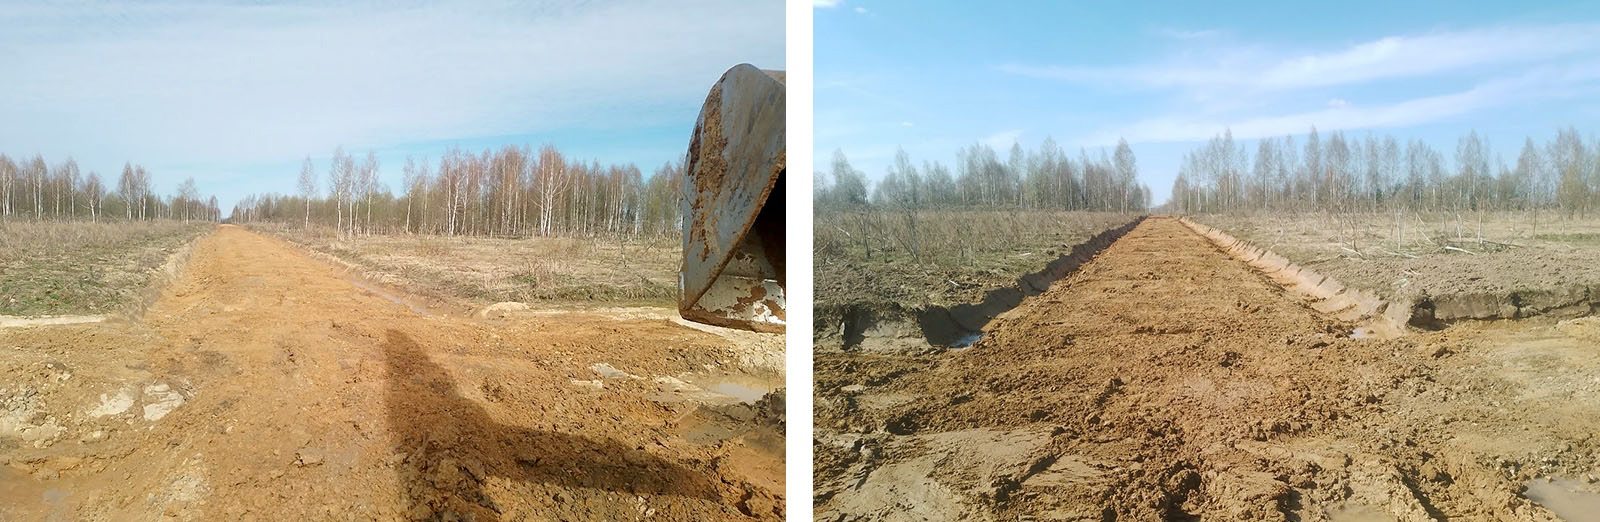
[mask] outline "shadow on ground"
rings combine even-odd
[[[407,499],[408,519],[458,519],[499,520],[503,510],[485,491],[485,480],[495,476],[517,481],[542,483],[562,488],[586,488],[643,495],[669,495],[721,501],[714,485],[702,474],[614,440],[538,430],[497,423],[479,404],[458,394],[454,380],[442,367],[432,361],[417,343],[403,333],[389,329],[384,344],[387,371],[386,408],[395,451],[407,455],[396,468]]]

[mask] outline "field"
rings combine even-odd
[[[687,324],[670,309],[646,307],[498,307],[498,314],[456,313],[515,293],[459,298],[418,296],[377,283],[319,253],[240,227],[225,224],[192,244],[185,262],[141,315],[102,323],[0,328],[0,520],[328,520],[459,520],[780,519],[784,510],[782,337]],[[376,238],[355,243],[375,263],[433,255],[429,275],[453,262],[486,263],[493,246],[548,250],[566,274],[592,285],[606,276],[586,271],[610,253],[604,245],[527,247],[508,241],[449,241],[435,254],[376,254],[429,239]],[[486,285],[499,276],[485,276],[471,285]]]
[[[914,320],[924,310],[982,301],[990,290],[1015,286],[1019,277],[1040,270],[1092,236],[1133,220],[1137,216],[1107,213],[1030,211],[1022,212],[945,210],[918,212],[915,235],[911,233],[906,214],[889,212],[830,212],[816,217],[814,243],[816,342],[826,344],[843,342],[843,322],[852,321],[851,316],[871,315],[875,324]],[[921,255],[913,257],[907,245],[913,240]]]
[[[980,299],[984,291],[1008,284],[1096,233],[1131,221],[1132,215],[1081,212],[1021,212],[949,210],[918,212],[917,233],[910,233],[905,214],[890,212],[832,212],[816,217],[814,242],[817,301],[828,304],[859,303],[928,304],[946,306]],[[905,244],[913,240],[920,248],[920,258],[914,257]],[[855,284],[866,279],[879,283],[872,285]]]
[[[145,290],[157,279],[159,270],[182,246],[210,229],[210,224],[187,224],[175,221],[125,223],[45,222],[13,222],[0,224],[0,316],[24,316],[90,315],[136,313],[148,297]]]
[[[1409,304],[1426,298],[1437,310],[1426,312],[1441,320],[1510,318],[1546,314],[1573,316],[1586,315],[1600,302],[1600,295],[1590,295],[1600,284],[1600,219],[1556,219],[1548,211],[1537,217],[1527,211],[1475,214],[1310,214],[1251,217],[1235,216],[1197,216],[1192,219],[1224,230],[1243,240],[1275,252],[1300,265],[1354,287],[1370,289],[1386,300]],[[1427,327],[1425,318],[1418,318],[1417,323]]]
[[[1382,216],[1337,218],[1356,225],[1342,236],[1335,218],[1192,218],[1280,254],[1298,267],[1271,273],[1257,266],[1267,256],[1199,233],[1197,226],[1160,215],[1074,251],[1089,254],[1046,288],[1036,288],[986,324],[969,348],[951,348],[903,328],[868,325],[856,334],[824,332],[816,353],[815,516],[820,520],[1487,520],[1588,520],[1600,505],[1600,384],[1600,321],[1578,307],[1526,311],[1543,278],[1564,282],[1592,279],[1600,265],[1575,262],[1593,254],[1580,223],[1541,225],[1538,233],[1485,226],[1484,241],[1445,238],[1440,220],[1401,229],[1411,241],[1385,235]],[[1455,319],[1378,335],[1362,334],[1377,316],[1326,305],[1361,289],[1389,300],[1452,288],[1412,275],[1407,284],[1394,282],[1422,260],[1486,274],[1494,269],[1473,264],[1515,252],[1532,267],[1495,276],[1460,276],[1463,283],[1506,285],[1497,295],[1518,295],[1508,320]],[[1308,284],[1291,277],[1312,272],[1349,280],[1345,289],[1320,277]],[[872,279],[839,284],[872,288]]]
[[[565,238],[521,238],[453,237],[433,235],[370,235],[341,240],[332,228],[262,224],[251,228],[279,236],[307,248],[332,256],[357,268],[365,277],[434,299],[463,300],[480,305],[501,302],[538,302],[548,304],[590,304],[674,306],[680,245],[674,240],[588,240]]]

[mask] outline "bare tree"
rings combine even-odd
[[[300,196],[304,199],[304,227],[309,228],[310,224],[311,203],[317,194],[317,180],[314,165],[309,155],[303,161],[298,180],[298,187]]]
[[[1137,162],[1131,148],[1125,139],[1119,138],[1113,157],[1114,167],[1117,175],[1115,182],[1121,193],[1120,210],[1126,213],[1129,209],[1130,197],[1130,189],[1134,188],[1137,176]]]
[[[118,180],[117,192],[124,201],[125,213],[125,219],[129,221],[133,221],[134,206],[134,202],[137,198],[136,190],[137,182],[133,168],[131,163],[125,163],[121,175]]]
[[[182,219],[186,222],[190,220],[195,214],[194,204],[198,202],[199,195],[196,183],[193,177],[188,177],[180,184],[175,204],[182,207]]]
[[[141,165],[135,165],[134,170],[135,190],[138,194],[139,206],[139,218],[143,220],[147,219],[147,210],[151,193],[149,172]]]
[[[8,220],[13,213],[12,204],[13,193],[18,176],[18,169],[16,164],[7,156],[0,154],[0,219]]]
[[[366,208],[365,231],[370,235],[372,228],[372,199],[377,188],[378,162],[374,152],[369,150],[364,161],[361,165],[358,179],[360,191],[363,197]]]
[[[47,175],[47,167],[42,155],[37,155],[24,166],[24,174],[32,188],[33,202],[33,219],[37,221],[42,218],[44,209],[43,200],[44,185]]]
[[[55,212],[57,219],[60,219],[63,198],[67,199],[68,216],[76,216],[76,199],[74,195],[80,175],[79,165],[69,156],[59,168],[60,172],[55,187]]]
[[[330,180],[330,192],[334,199],[336,210],[336,219],[335,228],[343,238],[345,233],[345,208],[352,199],[354,168],[353,159],[344,152],[342,145],[336,149],[332,158],[329,172]],[[354,220],[353,214],[350,221]]]
[[[84,182],[84,191],[86,196],[92,222],[98,222],[103,212],[103,204],[105,188],[98,174],[91,171]]]

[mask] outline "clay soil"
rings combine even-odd
[[[102,324],[0,329],[0,520],[371,520],[378,519],[489,520],[780,519],[783,513],[782,394],[761,394],[782,384],[781,338],[682,325],[658,309],[574,312],[528,310],[489,317],[438,314],[277,240],[228,225],[197,242],[189,266],[140,319]]]
[[[830,350],[816,354],[815,514],[818,520],[1591,520],[1596,499],[1600,424],[1600,323],[1593,318],[1466,323],[1386,340],[1350,338],[1353,326],[1323,316],[1172,218],[1149,218],[1073,274],[989,324],[982,339],[969,349],[904,354]]]

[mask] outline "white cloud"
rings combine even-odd
[[[1148,64],[1110,67],[1008,64],[997,67],[1002,72],[1120,90],[1139,88],[1172,94],[1166,105],[1177,109],[1130,123],[1107,126],[1086,136],[1083,142],[1102,146],[1123,135],[1133,142],[1172,142],[1204,140],[1230,127],[1239,139],[1304,132],[1313,125],[1328,130],[1401,127],[1434,122],[1490,108],[1562,97],[1594,96],[1600,89],[1600,63],[1591,58],[1600,54],[1600,23],[1569,24],[1505,26],[1387,36],[1349,45],[1306,52],[1282,52],[1265,43],[1220,46],[1209,43],[1177,45],[1170,55]],[[1407,92],[1412,98],[1397,101],[1371,98]]]
[[[1586,63],[1574,68],[1554,67],[1540,69],[1516,76],[1489,80],[1462,91],[1416,98],[1387,104],[1353,105],[1341,99],[1332,99],[1324,109],[1292,113],[1242,116],[1211,116],[1165,115],[1102,130],[1081,141],[1108,146],[1121,136],[1132,142],[1178,142],[1204,140],[1230,128],[1237,139],[1246,139],[1304,133],[1313,125],[1324,131],[1402,127],[1433,122],[1493,107],[1591,93],[1600,85],[1600,63]]]
[[[855,7],[853,11],[859,14],[864,14],[869,13],[867,9],[863,7]]]
[[[899,126],[906,127],[913,127],[914,125],[915,124],[909,121],[902,121]]]
[[[828,8],[835,7],[841,4],[844,0],[813,0],[813,7]]]
[[[68,4],[44,6],[8,5],[0,14],[0,56],[4,56],[6,80],[0,83],[0,144],[11,154],[40,152],[53,159],[73,153],[88,170],[91,157],[119,168],[123,160],[142,161],[160,176],[160,165],[233,165],[298,159],[307,154],[326,155],[339,143],[356,150],[398,144],[559,131],[572,128],[627,129],[644,126],[691,125],[707,89],[725,69],[742,61],[776,69],[784,66],[784,19],[781,3],[736,1],[682,3],[659,0],[625,0],[588,4],[548,1],[430,5],[364,4]]]
[[[1102,83],[1153,88],[1232,89],[1250,92],[1289,90],[1323,86],[1348,85],[1382,80],[1416,77],[1494,65],[1522,65],[1542,63],[1564,56],[1600,53],[1600,24],[1562,24],[1558,25],[1503,27],[1385,37],[1327,52],[1292,55],[1262,51],[1259,47],[1216,48],[1204,51],[1208,64],[1196,59],[1188,50],[1164,63],[1119,67],[1090,67],[1008,64],[998,67],[1002,72],[1081,83]]]

